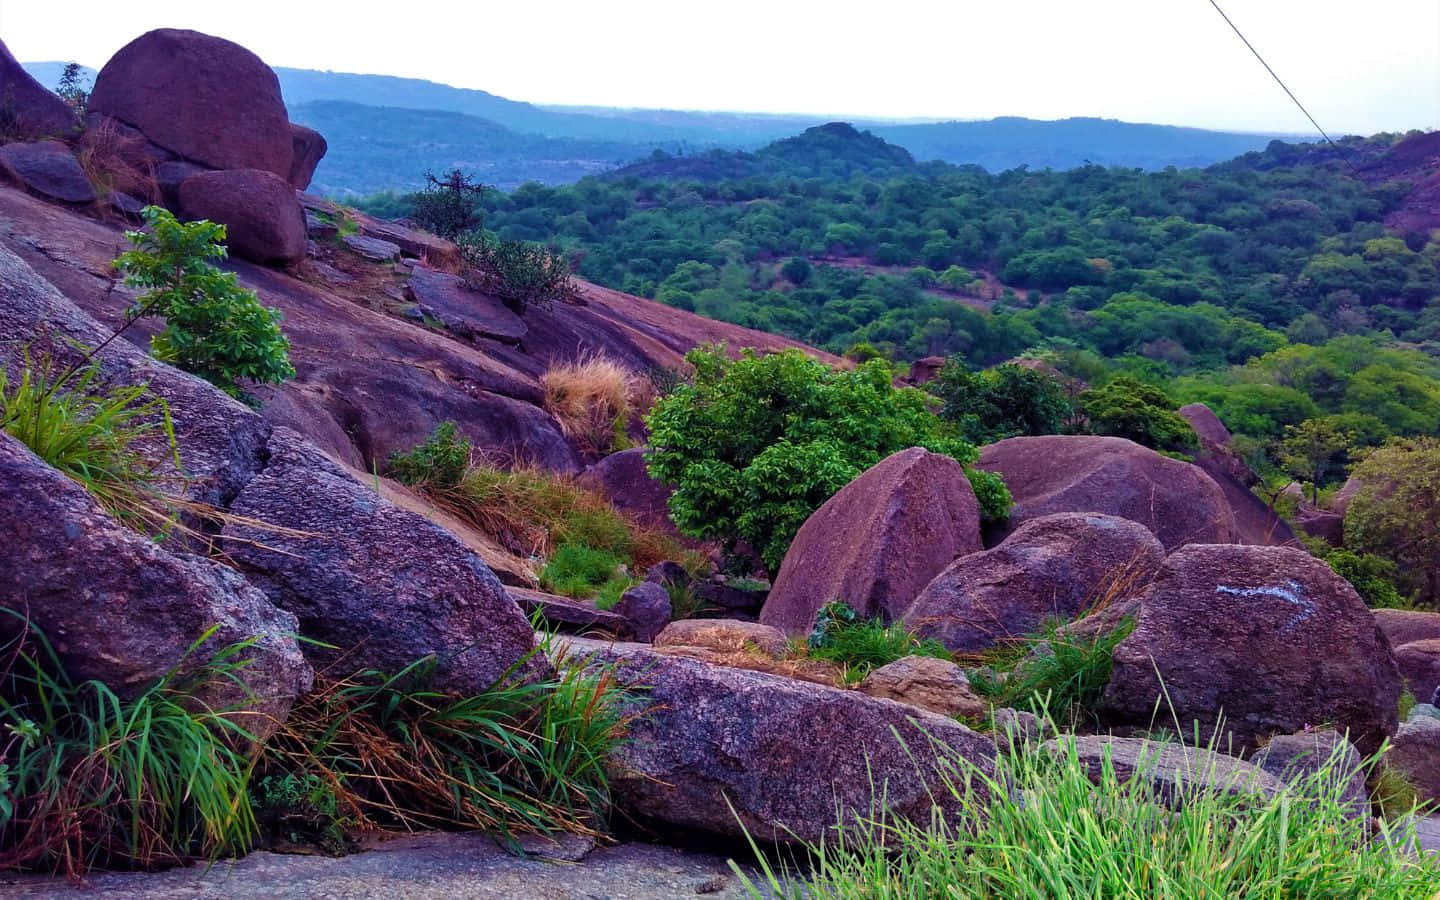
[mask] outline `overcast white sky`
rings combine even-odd
[[[154,27],[188,27],[234,39],[274,65],[418,77],[539,103],[946,118],[1094,116],[1228,129],[1303,132],[1309,125],[1205,0],[884,0],[877,2],[766,0],[557,0],[356,2],[161,0],[126,2],[0,0],[0,36],[21,61],[74,60],[98,67],[126,41]],[[1221,4],[1326,129],[1342,133],[1440,127],[1440,0],[1220,0]]]

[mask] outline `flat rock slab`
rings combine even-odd
[[[669,900],[700,895],[727,900],[749,896],[724,857],[631,843],[594,851],[578,863],[512,856],[483,834],[427,833],[386,842],[373,850],[342,858],[284,855],[259,851],[237,861],[220,861],[207,870],[203,865],[154,873],[96,873],[80,888],[58,880],[0,874],[0,893],[7,897],[122,898],[141,900],[288,900],[292,898],[345,898],[387,897],[411,900],[466,898],[526,898],[530,900],[557,900],[573,898],[613,898],[617,900]]]
[[[413,269],[407,285],[410,298],[421,305],[422,311],[436,318],[449,330],[462,337],[475,338],[489,338],[510,343],[518,343],[529,332],[526,324],[512,311],[494,297],[466,288],[459,277],[417,266]]]
[[[388,241],[361,235],[349,235],[342,239],[344,246],[351,251],[364,258],[376,262],[393,262],[399,259],[402,249],[397,245]]]
[[[624,617],[613,612],[598,609],[592,603],[520,587],[509,586],[505,589],[527,615],[538,610],[547,623],[569,630],[580,629],[594,629],[620,634],[627,628],[628,622]]]

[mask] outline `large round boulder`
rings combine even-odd
[[[1371,611],[1374,620],[1393,648],[1416,641],[1440,639],[1440,613],[1424,611],[1378,608]]]
[[[1122,597],[1147,583],[1164,560],[1165,552],[1158,539],[1145,527],[1130,520],[1090,513],[1062,513],[1028,520],[995,549],[960,557],[928,584],[902,616],[908,627],[923,637],[939,639],[951,651],[979,651],[1007,639],[1033,634],[1048,619],[1072,620],[1087,609]]]
[[[262,169],[288,180],[292,171],[294,141],[277,76],[256,54],[233,42],[191,30],[159,29],[145,33],[120,49],[97,74],[87,107],[92,111],[117,118],[139,129],[151,141],[183,157],[219,169]]]
[[[1131,519],[1151,529],[1168,551],[1187,543],[1231,543],[1237,539],[1233,513],[1217,483],[1196,466],[1170,458],[1128,440],[1114,437],[1054,435],[1010,438],[982,448],[979,467],[1002,475],[1014,499],[1009,528],[1013,528],[1032,518],[1062,512],[1091,512]]]
[[[843,601],[864,617],[898,618],[927,583],[957,557],[981,550],[978,503],[963,467],[953,458],[912,447],[885,458],[840,490],[807,519],[790,546],[759,619],[790,634],[807,634],[814,626],[818,610],[831,601]]]
[[[64,136],[77,128],[75,112],[59,97],[44,87],[31,76],[0,40],[0,107],[8,107],[8,111],[13,117],[13,127],[20,137],[31,138]]]
[[[185,179],[179,187],[180,207],[187,219],[208,219],[227,226],[227,243],[233,254],[261,263],[293,263],[305,257],[307,242],[304,216],[293,189],[285,179],[257,168],[198,173]]]
[[[1272,734],[1297,732],[1309,724],[1332,723],[1365,752],[1373,752],[1396,727],[1401,678],[1388,643],[1353,587],[1319,559],[1293,548],[1192,544],[1170,554],[1151,585],[1138,594],[1133,632],[1114,649],[1112,677],[1102,698],[1102,712],[1110,724],[1144,728],[1176,725],[1187,735],[1198,722],[1204,739],[1218,732],[1221,746],[1242,753],[1258,748]]]

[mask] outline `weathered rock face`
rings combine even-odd
[[[1401,725],[1393,738],[1391,747],[1385,757],[1386,764],[1400,771],[1415,785],[1422,800],[1440,802],[1440,719],[1416,715]]]
[[[652,477],[646,469],[644,448],[633,448],[610,454],[590,467],[579,480],[582,485],[603,495],[618,508],[647,527],[660,528],[674,533],[675,527],[668,514],[668,501],[674,489]]]
[[[1161,744],[1134,738],[1065,735],[1045,743],[1045,749],[1055,754],[1074,752],[1094,782],[1100,783],[1107,759],[1112,765],[1117,779],[1123,784],[1139,776],[1147,781],[1160,801],[1176,807],[1197,794],[1213,792],[1269,797],[1283,792],[1286,785],[1274,776],[1248,763],[1203,749],[1171,743]]]
[[[1177,412],[1180,416],[1188,421],[1202,441],[1226,446],[1231,441],[1231,434],[1215,413],[1205,403],[1193,403],[1180,407]]]
[[[295,698],[309,689],[313,677],[294,637],[298,630],[295,617],[274,607],[265,596],[233,571],[201,557],[172,552],[113,520],[80,485],[45,464],[15,439],[0,431],[0,603],[26,615],[49,640],[74,681],[101,680],[124,698],[138,693],[173,668],[194,669],[222,647],[253,638],[249,664],[241,673],[255,699],[245,704],[262,715],[246,717],[245,725],[264,737],[283,720]],[[246,695],[229,681],[213,683],[201,697],[222,706],[243,701]],[[217,629],[208,642],[187,658],[190,646],[212,627]],[[0,618],[0,633],[13,634],[18,623],[7,615]]]
[[[1395,728],[1400,677],[1388,643],[1353,588],[1321,561],[1298,549],[1229,545],[1189,545],[1170,555],[1149,587],[1139,594],[1135,630],[1114,649],[1114,671],[1101,703],[1110,723],[1143,727],[1176,719],[1187,734],[1193,721],[1212,734],[1223,714],[1222,748],[1231,736],[1236,753],[1252,750],[1271,734],[1297,732],[1310,723],[1332,723],[1348,732],[1361,751],[1372,753]]]
[[[1189,422],[1200,438],[1201,446],[1194,459],[1194,464],[1211,477],[1220,488],[1233,514],[1237,540],[1241,543],[1280,546],[1297,546],[1292,528],[1249,489],[1259,480],[1247,463],[1231,448],[1229,431],[1208,406],[1202,403],[1195,403],[1179,408],[1178,413]]]
[[[597,631],[620,635],[629,624],[625,618],[611,611],[600,610],[589,602],[508,585],[507,592],[526,614],[538,611],[550,628],[591,633]]]
[[[1005,639],[1030,635],[1051,617],[1069,621],[1089,607],[1132,593],[1147,583],[1164,560],[1165,553],[1158,539],[1144,526],[1130,520],[1090,513],[1061,513],[1027,520],[996,548],[959,558],[927,585],[901,617],[910,629],[923,637],[938,639],[953,651],[979,651]]]
[[[650,686],[632,693],[635,714],[629,737],[606,762],[618,811],[665,827],[783,842],[833,840],[836,824],[852,825],[856,816],[888,815],[928,825],[935,802],[941,815],[960,815],[937,773],[952,760],[962,779],[967,766],[990,774],[995,750],[990,740],[945,717],[863,694],[656,653],[637,646],[577,642],[572,652],[595,652],[597,662],[615,662],[617,681],[624,687]]]
[[[962,466],[952,458],[913,447],[885,458],[840,490],[807,519],[790,546],[759,619],[792,634],[807,634],[814,626],[818,611],[830,601],[844,601],[864,617],[899,618],[927,583],[957,557],[981,550],[978,503]]]
[[[257,169],[237,169],[199,173],[186,178],[179,186],[179,199],[182,212],[189,219],[207,219],[226,225],[228,246],[233,253],[260,263],[294,263],[305,257],[307,239],[303,213],[288,182],[272,173]]]
[[[303,633],[336,646],[349,664],[394,672],[430,653],[438,656],[438,688],[473,692],[490,685],[534,648],[533,631],[492,572],[453,536],[418,515],[396,508],[353,479],[296,433],[277,427],[267,443],[268,460],[264,470],[245,484],[228,508],[233,514],[314,536],[281,533],[236,522],[228,523],[221,534],[225,550],[275,604],[296,614]],[[306,650],[319,658],[331,658],[328,650]]]
[[[26,72],[0,40],[0,105],[8,105],[15,115],[15,126],[20,135],[31,138],[63,136],[74,130],[76,125],[74,113],[64,101],[41,85]]]
[[[46,198],[72,204],[87,204],[95,201],[96,194],[76,159],[67,146],[59,141],[40,141],[29,143],[17,143],[0,146],[0,168],[7,176],[33,193]]]
[[[669,593],[663,585],[653,582],[643,582],[626,590],[612,610],[626,621],[624,634],[637,640],[651,642],[671,620],[672,609]]]
[[[1429,700],[1440,686],[1440,639],[1426,639],[1403,644],[1394,648],[1394,655],[1402,677],[1407,687],[1416,698],[1422,701]]]
[[[672,622],[665,626],[653,640],[655,647],[674,646],[702,647],[728,653],[757,652],[776,658],[783,656],[787,652],[788,641],[784,633],[775,628],[756,623],[719,619],[686,619]]]
[[[315,170],[328,149],[328,142],[319,132],[301,125],[290,123],[289,127],[292,141],[292,161],[288,180],[295,189],[302,191],[309,187]]]
[[[412,271],[406,286],[408,296],[421,306],[422,312],[440,321],[451,332],[468,339],[488,338],[516,344],[526,336],[528,329],[523,320],[497,299],[465,288],[459,277],[417,266]]]
[[[1330,771],[1331,780],[1340,782],[1340,800],[1356,816],[1368,816],[1369,798],[1366,783],[1366,766],[1360,753],[1342,736],[1329,728],[1273,737],[1250,761],[1282,781],[1293,784],[1310,779],[1334,759],[1334,766]]]
[[[1130,519],[1148,527],[1169,551],[1185,543],[1231,543],[1237,539],[1233,514],[1216,482],[1195,466],[1174,460],[1125,439],[1089,436],[1043,436],[1010,438],[982,448],[979,467],[1002,475],[1015,500],[1009,523],[1011,530],[1029,519],[1060,512],[1093,512]]]
[[[1372,610],[1372,614],[1377,625],[1384,634],[1392,648],[1416,641],[1440,639],[1440,613],[1408,610],[1385,609],[1381,608]]]
[[[88,109],[120,119],[141,130],[152,141],[181,156],[217,169],[262,169],[288,182],[294,158],[294,141],[276,74],[255,54],[231,41],[189,30],[161,29],[145,33],[120,49],[97,74]]]
[[[974,693],[964,672],[952,662],[925,656],[909,656],[873,670],[856,686],[859,691],[873,697],[889,699],[931,711],[948,717],[965,716],[975,718],[984,717],[990,706]]]

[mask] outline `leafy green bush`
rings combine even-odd
[[[1077,400],[1088,422],[1088,429],[1091,433],[1125,438],[1156,450],[1182,453],[1194,450],[1200,442],[1192,426],[1175,411],[1175,405],[1161,389],[1131,376],[1121,375],[1100,387],[1083,392]]]
[[[1166,745],[1157,741],[1131,774],[1122,775],[1108,755],[1096,766],[1080,758],[1073,743],[1063,742],[1053,751],[1025,746],[998,755],[991,773],[960,757],[937,791],[957,810],[949,827],[861,813],[843,836],[809,848],[804,867],[774,866],[762,859],[760,885],[741,875],[752,896],[851,898],[873,900],[942,896],[961,898],[1135,898],[1305,897],[1428,898],[1440,881],[1440,856],[1412,854],[1415,838],[1413,819],[1372,825],[1365,816],[1355,816],[1344,795],[1349,779],[1344,745],[1286,791],[1269,794],[1211,787],[1226,777],[1201,767],[1182,778],[1157,767]]]
[[[125,700],[99,681],[72,682],[46,638],[16,610],[0,609],[0,635],[9,636],[0,646],[0,870],[17,868],[59,871],[76,878],[94,866],[156,867],[248,848],[257,828],[246,794],[250,763],[242,749],[251,739],[232,710],[209,708],[193,700],[194,689],[213,680],[241,679],[250,641],[219,650],[207,663],[184,677],[172,672]],[[208,638],[202,635],[191,652]]]
[[[1351,473],[1361,486],[1346,510],[1344,526],[1346,546],[1358,552],[1375,554],[1395,562],[1397,583],[1427,604],[1440,603],[1440,438],[1419,438],[1411,440],[1396,440],[1370,453]]]
[[[166,329],[152,338],[151,352],[158,358],[200,376],[232,396],[245,399],[239,378],[261,383],[279,383],[296,375],[288,359],[289,343],[279,328],[280,312],[260,305],[254,292],[241,287],[234,273],[219,270],[210,260],[225,257],[225,226],[205,220],[180,224],[170,212],[157,206],[148,206],[141,212],[150,230],[125,232],[132,248],[114,261],[128,286],[143,289],[127,314],[127,322],[155,314],[166,319]]]
[[[972,688],[998,706],[1040,710],[1055,721],[1070,724],[1093,718],[1093,711],[1110,680],[1113,667],[1112,651],[1133,629],[1133,620],[1120,621],[1115,629],[1095,637],[1067,637],[1054,625],[1047,628],[1040,639],[1027,643],[1032,652],[1016,662],[1003,679],[981,669],[971,675]]]
[[[794,349],[763,357],[747,349],[738,360],[730,360],[722,346],[695,349],[686,357],[695,370],[694,379],[660,400],[647,418],[651,436],[647,465],[652,476],[677,487],[670,501],[671,516],[682,531],[692,536],[720,540],[731,546],[743,539],[755,547],[770,570],[777,570],[796,532],[813,511],[857,475],[894,452],[917,445],[950,456],[967,465],[978,458],[974,446],[956,436],[926,408],[926,396],[918,390],[893,388],[889,366],[877,359],[849,371],[836,371]],[[998,520],[1007,516],[1011,499],[1000,478],[989,473],[967,468],[983,517]]]
[[[490,238],[480,233],[472,233],[461,238],[460,245],[464,280],[467,286],[498,298],[518,314],[523,314],[529,307],[573,300],[578,295],[578,290],[569,261],[557,250],[543,245],[519,241]]]
[[[816,625],[808,639],[807,654],[810,658],[833,661],[843,665],[845,681],[860,681],[873,669],[912,655],[928,656],[947,660],[952,658],[942,643],[932,639],[921,639],[909,633],[903,623],[897,622],[888,626],[877,620],[862,620],[848,604],[836,601],[826,604],[819,612]]]
[[[425,441],[408,451],[391,453],[387,465],[388,475],[405,484],[438,488],[452,488],[458,485],[469,467],[473,449],[471,442],[460,436],[457,423],[447,420],[440,423]]]
[[[410,218],[420,227],[446,239],[455,240],[465,233],[481,228],[484,220],[481,204],[486,189],[485,185],[470,180],[457,168],[441,179],[429,172],[425,174],[426,188],[408,197],[412,204]]]
[[[4,369],[0,367],[0,428],[30,448],[38,457],[85,487],[107,511],[124,523],[142,532],[159,533],[169,526],[174,512],[159,490],[157,469],[140,451],[141,446],[152,442],[167,449],[177,471],[181,465],[168,407],[163,398],[147,396],[147,385],[99,389],[99,364],[91,363],[57,372],[49,359],[32,360],[27,350],[17,381],[11,382]]]
[[[1049,374],[1012,364],[1006,364],[974,373],[957,358],[951,358],[941,370],[935,382],[926,387],[943,401],[942,418],[957,424],[965,438],[980,444],[1013,436],[1059,434],[1073,411],[1070,399],[1061,383]]]
[[[1395,585],[1397,567],[1393,562],[1370,553],[1362,553],[1342,548],[1324,550],[1320,555],[1334,571],[1349,582],[1370,608],[1413,608],[1413,603],[1399,593]]]

